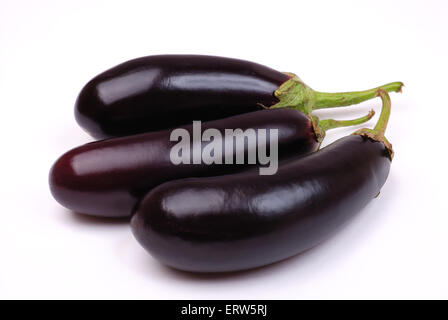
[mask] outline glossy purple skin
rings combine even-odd
[[[170,141],[171,130],[167,130],[93,142],[73,149],[60,157],[53,166],[50,172],[50,189],[55,199],[65,207],[77,212],[96,216],[115,217],[125,217],[130,215],[137,202],[151,189],[164,182],[179,178],[212,176],[238,172],[254,165],[242,164],[227,165],[185,164],[173,165],[170,160],[170,150],[178,141]],[[248,128],[259,129],[278,129],[278,157],[284,159],[294,158],[316,150],[317,143],[310,119],[301,112],[290,109],[261,110],[260,111],[219,120],[202,123],[202,131],[211,128],[217,129],[223,134],[225,129],[240,128],[244,130]],[[182,127],[192,135],[192,125]],[[244,158],[247,159],[247,144]],[[202,148],[209,143],[203,141]]]
[[[378,194],[389,173],[390,163],[384,144],[353,135],[341,139],[319,151],[279,167],[277,174],[270,176],[259,176],[257,171],[253,171],[217,177],[184,179],[168,182],[154,189],[144,197],[131,220],[133,233],[142,246],[154,257],[166,265],[182,270],[197,272],[223,272],[243,270],[262,266],[288,258],[311,248],[327,238]]]
[[[100,74],[87,83],[78,96],[75,107],[75,115],[77,122],[93,136],[97,138],[104,138],[165,129],[188,124],[195,120],[208,121],[259,110],[264,106],[268,107],[279,101],[274,96],[274,91],[283,83],[289,79],[287,75],[262,65],[247,61],[220,57],[196,55],[157,55],[135,59],[121,64]]]

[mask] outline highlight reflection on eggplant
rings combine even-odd
[[[250,269],[282,260],[311,248],[327,238],[376,196],[387,179],[393,154],[391,146],[384,136],[390,112],[390,99],[385,91],[378,90],[383,102],[381,117],[373,130],[362,129],[349,136],[342,138],[328,146],[307,156],[279,167],[277,174],[270,176],[259,176],[257,172],[252,171],[217,177],[183,179],[165,183],[152,190],[143,198],[131,220],[132,229],[136,238],[151,255],[166,265],[182,270],[198,272],[223,272]]]
[[[272,109],[285,107],[297,109],[309,115],[313,109],[318,109],[356,104],[374,97],[377,88],[364,91],[340,93],[326,93],[314,91],[293,74],[279,72],[268,67],[248,61],[220,57],[197,55],[155,55],[136,59],[123,63],[100,74],[87,83],[78,96],[75,107],[75,117],[80,126],[97,138],[103,138],[127,135],[144,132],[162,130],[188,124],[195,120],[209,121],[260,110],[264,108]],[[387,91],[399,91],[403,83],[395,82],[379,87]]]

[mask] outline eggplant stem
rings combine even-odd
[[[319,127],[324,131],[330,130],[336,128],[351,126],[358,125],[366,122],[372,118],[375,114],[375,110],[370,110],[368,114],[362,117],[360,117],[355,119],[347,120],[340,120],[330,119],[320,120],[319,123]]]
[[[314,110],[327,108],[340,107],[347,106],[360,103],[367,100],[371,99],[377,96],[378,90],[383,90],[387,92],[401,92],[403,86],[403,82],[393,82],[379,87],[367,90],[354,92],[330,93],[319,92],[315,91],[315,104],[313,108]]]
[[[387,92],[382,89],[378,89],[376,95],[381,97],[382,101],[382,106],[381,113],[377,122],[373,129],[364,128],[357,131],[352,134],[359,135],[369,138],[372,140],[382,142],[385,146],[389,153],[390,160],[392,160],[394,154],[391,143],[385,138],[385,133],[390,116],[391,108],[391,101],[389,96]]]
[[[383,137],[385,133],[390,116],[391,110],[391,101],[389,96],[387,92],[381,89],[379,89],[376,95],[376,96],[380,96],[382,100],[382,108],[380,116],[373,130],[375,132],[379,135]]]
[[[403,82],[395,82],[371,89],[363,91],[332,93],[327,93],[315,91],[305,84],[300,78],[295,75],[290,73],[285,73],[291,78],[282,84],[274,93],[274,96],[280,101],[270,107],[270,109],[283,108],[294,108],[310,116],[313,110],[328,108],[341,107],[352,105],[374,98],[376,96],[376,92],[381,89],[387,92],[395,91],[400,93],[403,86]]]
[[[312,121],[314,132],[320,147],[320,145],[325,137],[327,130],[335,129],[336,128],[352,126],[362,124],[370,120],[375,114],[374,110],[370,110],[368,114],[364,116],[355,119],[347,120],[343,120],[327,119],[321,120],[316,116],[310,116]]]

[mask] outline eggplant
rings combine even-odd
[[[236,271],[259,267],[291,257],[315,246],[325,240],[378,195],[388,176],[393,154],[392,147],[384,135],[390,111],[390,99],[385,91],[379,90],[383,103],[381,115],[374,130],[362,129],[349,136],[345,137],[318,151],[280,166],[276,175],[260,176],[254,171],[216,177],[182,179],[165,183],[152,190],[143,198],[131,220],[132,231],[138,241],[152,256],[164,264],[177,269],[194,272],[223,272]]]
[[[50,170],[50,188],[54,198],[62,205],[71,210],[90,215],[108,217],[129,217],[137,203],[147,192],[161,183],[179,178],[213,176],[238,172],[263,163],[257,159],[251,163],[249,159],[249,152],[255,153],[263,144],[265,149],[269,148],[267,133],[265,140],[258,139],[258,146],[251,146],[245,141],[243,151],[234,147],[226,151],[234,159],[233,164],[227,164],[225,145],[222,145],[221,161],[213,163],[191,161],[190,164],[173,161],[171,154],[178,142],[172,139],[173,130],[160,131],[92,142],[68,151],[57,160]],[[315,117],[308,117],[304,113],[291,109],[279,109],[270,111],[266,110],[203,123],[202,128],[204,132],[209,129],[215,129],[224,136],[229,128],[242,129],[237,136],[243,139],[247,129],[265,130],[268,134],[272,129],[277,130],[277,139],[278,157],[283,160],[292,159],[316,150],[328,129],[362,123],[373,117],[373,110],[367,116],[352,120],[340,121],[329,119],[320,121]],[[201,141],[188,145],[189,158],[193,158],[196,150],[202,151],[212,142]],[[194,125],[189,125],[177,129],[184,129],[190,137],[195,135]],[[242,156],[243,163],[238,163],[236,156]]]
[[[75,106],[75,116],[78,124],[94,137],[99,139],[167,129],[188,124],[195,120],[210,121],[255,111],[287,107],[299,110],[309,115],[313,109],[352,105],[373,98],[377,88],[358,92],[336,93],[326,93],[314,91],[293,74],[280,72],[259,64],[242,60],[221,57],[198,55],[155,55],[136,59],[123,63],[104,72],[95,77],[86,84],[78,96]],[[402,83],[396,82],[380,87],[387,91],[399,91]]]

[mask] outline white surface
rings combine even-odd
[[[338,298],[448,298],[448,223],[446,149],[445,127],[448,116],[447,90],[448,24],[448,1],[310,1],[306,2],[216,1],[124,1],[120,5],[110,1],[34,1],[0,0],[0,63],[1,149],[0,298],[146,298],[151,299]],[[392,94],[393,110],[387,135],[394,144],[396,154],[389,178],[380,195],[339,233],[323,244],[305,254],[265,268],[224,276],[195,276],[167,269],[146,254],[134,239],[127,223],[80,217],[63,208],[50,196],[47,179],[49,168],[59,155],[71,148],[92,140],[76,124],[73,115],[73,105],[80,88],[97,73],[131,58],[160,53],[190,53],[220,55],[252,60],[280,70],[295,72],[315,90],[332,91],[364,89],[392,81],[403,81],[406,85],[403,95]],[[379,112],[380,101],[376,99],[353,109],[318,113],[343,118],[364,114],[372,105]],[[354,130],[350,128],[333,131],[328,137],[327,143]]]

